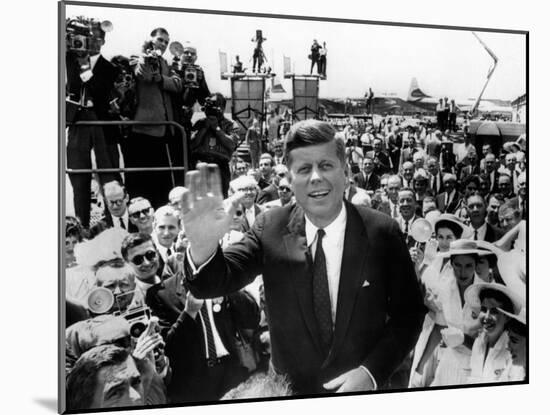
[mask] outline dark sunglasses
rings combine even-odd
[[[288,187],[284,186],[281,186],[277,189],[280,191],[286,192],[286,191],[290,192],[292,190]]]
[[[131,259],[132,263],[138,266],[142,264],[144,260],[144,258],[151,262],[156,259],[157,255],[156,251],[150,250],[143,255],[137,255]]]
[[[139,219],[141,215],[142,214],[146,216],[148,216],[150,215],[151,207],[150,207],[143,209],[130,214],[129,216],[135,219]]]

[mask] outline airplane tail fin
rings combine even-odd
[[[418,101],[424,98],[430,98],[432,97],[428,95],[423,92],[419,87],[417,79],[414,76],[412,79],[407,97],[407,101]]]

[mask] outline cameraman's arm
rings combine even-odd
[[[169,70],[167,70],[167,74],[159,74],[160,78],[159,82],[163,90],[170,92],[176,93],[181,92],[183,88],[181,79],[174,73],[168,76]]]
[[[232,124],[226,124],[229,126],[223,129],[218,126],[215,131],[216,136],[220,142],[220,144],[230,152],[232,153],[237,147],[238,139],[237,135],[232,130],[233,127]],[[230,128],[232,129],[228,134],[224,129],[226,130]]]
[[[131,63],[134,67],[134,73],[137,79],[141,81],[149,82],[153,82],[153,75],[154,73],[150,65],[146,64],[144,55],[138,56],[131,56]]]

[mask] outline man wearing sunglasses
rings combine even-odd
[[[274,166],[270,185],[266,187],[260,191],[257,197],[257,203],[260,205],[276,200],[280,197],[278,192],[279,188],[279,183],[281,179],[289,176],[288,168],[282,164]]]
[[[152,237],[148,234],[135,233],[127,235],[122,243],[121,250],[122,255],[125,261],[129,263],[137,277],[136,282],[136,288],[133,301],[136,302],[140,301],[145,302],[146,295],[148,290],[155,285],[160,283],[161,279],[157,274],[159,267],[159,253],[153,242]]]
[[[128,205],[128,213],[130,221],[135,227],[139,233],[151,235],[153,231],[153,211],[150,201],[142,197],[137,197],[132,199],[131,199]]]
[[[163,28],[156,28],[151,32],[147,50],[139,56],[132,57],[131,64],[136,77],[136,95],[137,105],[134,117],[135,121],[155,122],[175,120],[173,100],[182,90],[182,83],[180,78],[172,72],[167,62],[162,56],[168,47],[170,40],[167,30]],[[137,125],[132,127],[132,132],[129,137],[121,142],[126,167],[168,167],[167,145],[170,151],[172,165],[183,166],[182,136],[172,126],[162,125]],[[163,172],[136,172],[126,175],[126,185],[128,192],[132,195],[141,195],[150,200],[153,206],[157,207],[165,203],[166,197],[172,186],[171,175],[169,171]],[[183,185],[183,176],[175,174],[176,185]]]
[[[267,209],[278,206],[281,207],[293,202],[294,200],[293,196],[294,194],[290,185],[289,180],[285,177],[280,179],[278,186],[278,192],[279,198],[275,200],[265,203],[264,206]]]

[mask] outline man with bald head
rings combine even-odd
[[[436,196],[436,202],[438,210],[443,213],[454,213],[457,209],[459,205],[461,197],[458,191],[457,186],[457,180],[456,175],[450,173],[446,173],[443,177],[443,182],[444,192],[443,192]]]
[[[408,161],[403,163],[402,172],[402,181],[403,187],[413,188],[413,185],[414,166],[413,162]]]

